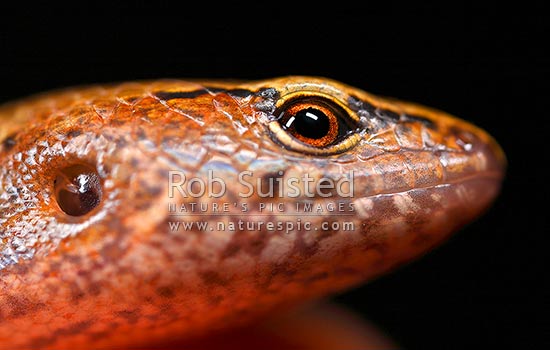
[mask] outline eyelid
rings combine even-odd
[[[269,124],[269,130],[274,140],[284,148],[306,154],[317,155],[332,155],[344,152],[354,147],[360,140],[359,134],[355,133],[349,135],[343,140],[335,145],[323,148],[319,148],[311,146],[299,141],[285,131],[276,120]]]
[[[357,114],[346,105],[347,104],[335,97],[321,92],[307,91],[296,91],[281,96],[276,104],[276,111],[279,111],[282,107],[290,102],[300,99],[310,98],[329,102],[334,104],[345,112],[350,119],[350,123],[359,123],[360,118]],[[280,112],[275,114],[276,119],[279,119],[281,117]]]

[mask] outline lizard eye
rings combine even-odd
[[[100,204],[103,192],[101,179],[96,170],[90,166],[81,164],[76,164],[64,168],[58,171],[54,181],[54,188],[55,198],[62,211],[71,216],[82,216],[90,212]]]
[[[357,128],[357,123],[345,106],[324,96],[303,95],[296,97],[286,98],[275,111],[276,120],[268,125],[274,140],[286,148],[308,154],[320,154],[329,155],[343,152],[354,146],[358,141],[358,135],[353,133]]]

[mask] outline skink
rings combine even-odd
[[[77,88],[35,96],[0,108],[0,347],[14,349],[93,349],[152,345],[168,339],[193,337],[264,319],[275,312],[352,287],[387,272],[429,251],[483,212],[497,196],[505,168],[505,155],[489,134],[471,124],[440,111],[407,102],[382,98],[330,79],[298,76],[248,82],[159,80]]]

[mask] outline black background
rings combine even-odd
[[[547,96],[544,87],[549,77],[549,58],[542,53],[548,42],[548,18],[542,6],[524,3],[506,11],[499,2],[448,4],[441,2],[350,6],[337,0],[329,6],[317,5],[298,10],[295,5],[266,1],[251,6],[237,1],[221,5],[183,2],[178,6],[161,2],[135,2],[131,5],[106,4],[102,7],[83,4],[54,8],[44,5],[3,6],[0,17],[0,102],[53,88],[92,83],[168,77],[197,77],[254,79],[293,74],[327,76],[375,93],[415,101],[444,110],[469,120],[488,130],[501,144],[508,156],[509,168],[502,194],[487,214],[464,229],[444,245],[421,259],[391,274],[337,297],[338,301],[361,313],[407,349],[451,349],[512,347],[520,348],[548,347],[548,291],[545,286],[547,254],[543,238],[548,232],[547,200],[548,126]]]

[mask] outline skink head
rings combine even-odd
[[[235,323],[249,321],[276,308],[341,290],[374,277],[429,250],[482,212],[497,195],[506,163],[501,149],[487,133],[466,122],[440,112],[413,104],[379,98],[341,83],[322,78],[288,77],[248,83],[161,81],[84,89],[50,95],[0,110],[0,334],[24,341],[30,337],[12,337],[7,320],[20,314],[16,305],[29,305],[22,329],[33,328],[33,337],[54,346],[62,341],[51,334],[64,334],[75,346],[91,343],[85,332],[100,332],[109,346],[123,346],[157,338],[191,335]],[[71,335],[64,331],[83,324],[88,326]],[[26,296],[23,301],[13,302],[18,295]]]

